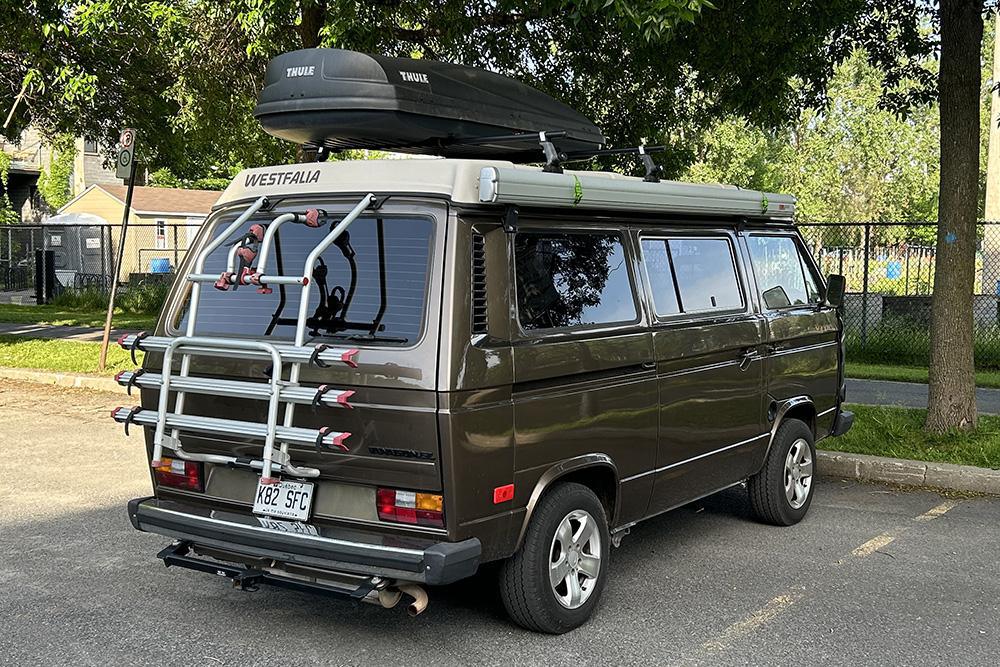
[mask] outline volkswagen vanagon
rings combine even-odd
[[[794,198],[730,187],[661,181],[645,150],[645,178],[563,168],[598,137],[571,110],[478,72],[471,80],[453,66],[312,49],[273,62],[259,115],[269,130],[320,150],[367,144],[450,156],[445,159],[325,161],[247,170],[236,177],[191,245],[156,331],[123,336],[121,346],[145,354],[141,368],[120,374],[118,382],[142,393],[139,405],[115,409],[115,420],[145,430],[154,494],[128,503],[133,527],[172,538],[158,556],[167,564],[224,576],[241,588],[275,585],[393,606],[403,599],[414,614],[428,605],[427,587],[457,582],[498,560],[501,598],[514,622],[532,630],[562,634],[586,622],[598,603],[612,564],[611,551],[637,522],[730,487],[745,484],[753,513],[762,523],[789,526],[804,518],[816,489],[815,442],[847,431],[853,416],[844,409],[842,277],[824,281],[793,224]],[[446,103],[432,98],[438,116],[418,118],[428,95],[448,95],[464,86],[520,97],[526,110],[554,120],[495,121],[474,109],[466,119],[445,118],[474,137],[457,139],[437,126]],[[365,112],[350,108],[362,94],[306,95],[317,86],[361,86],[371,100]],[[526,153],[544,166],[518,164]]]

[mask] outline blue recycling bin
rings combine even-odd
[[[887,262],[886,269],[886,275],[887,279],[894,280],[901,278],[902,274],[902,263],[897,260]]]
[[[154,274],[162,274],[169,273],[171,269],[169,259],[165,258],[153,258],[150,263],[150,271]]]

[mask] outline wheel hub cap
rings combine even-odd
[[[565,608],[575,609],[583,605],[589,598],[595,589],[600,574],[601,562],[601,536],[595,518],[584,510],[574,510],[565,516],[558,526],[551,545],[549,563],[549,578],[552,591],[559,603]]]
[[[811,450],[808,442],[804,439],[800,438],[793,443],[786,457],[784,486],[787,501],[793,509],[800,509],[810,497],[813,473],[813,462]]]

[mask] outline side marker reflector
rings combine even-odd
[[[514,496],[514,484],[508,484],[506,485],[495,488],[493,494],[493,504],[499,504],[513,500]]]

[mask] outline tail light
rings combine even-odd
[[[444,527],[443,510],[443,499],[441,495],[383,488],[377,488],[377,505],[379,520],[408,524],[439,527]]]
[[[203,491],[202,474],[202,466],[200,462],[187,461],[162,457],[160,465],[154,468],[154,477],[158,485],[162,485],[199,492]]]

